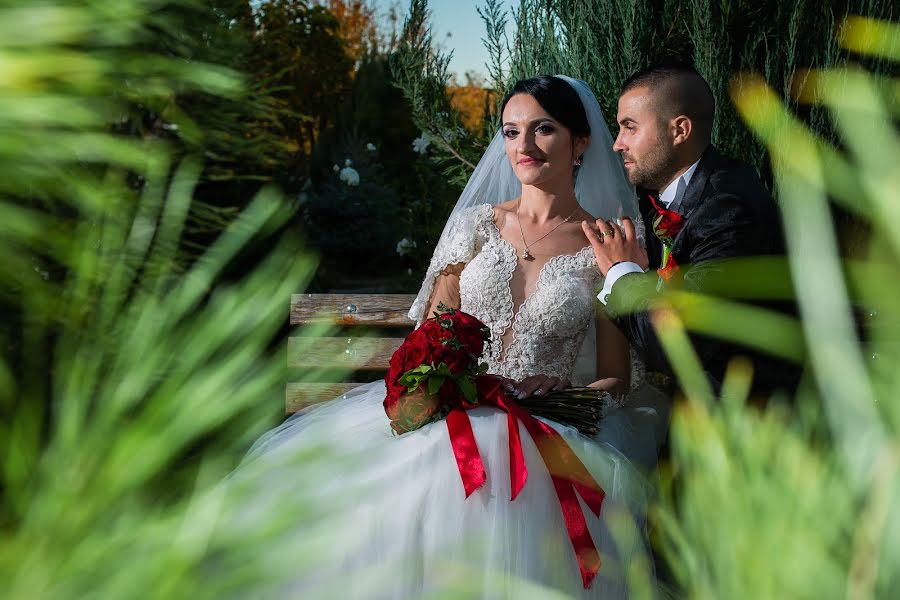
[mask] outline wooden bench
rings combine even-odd
[[[299,372],[303,381],[286,384],[286,414],[290,415],[312,404],[334,398],[366,383],[383,378],[391,357],[415,324],[406,316],[414,299],[415,294],[293,294],[291,300],[290,324],[294,326],[306,326],[309,336],[289,337],[288,350],[288,367]],[[328,336],[322,337],[316,327],[330,330]]]

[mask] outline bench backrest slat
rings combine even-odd
[[[413,329],[414,323],[406,316],[416,296],[411,294],[293,294],[291,302],[291,325],[326,322],[348,326],[364,325],[378,327],[397,327]]]
[[[390,358],[403,341],[404,331],[411,331],[415,324],[406,316],[415,297],[411,294],[294,294],[291,298],[290,324],[299,325],[328,323],[341,326],[344,333],[330,337],[290,337],[288,341],[288,367],[304,370],[306,375],[312,375],[316,378],[325,378],[328,374],[322,372],[344,370],[354,372],[356,377],[373,381],[381,378],[388,368]],[[287,384],[285,400],[286,413],[290,415],[311,405],[338,397],[363,384],[359,381],[345,382],[300,382]],[[367,337],[367,333],[378,335],[380,329],[390,329],[390,333],[381,337]]]
[[[315,368],[331,367],[335,369],[343,369],[369,371],[387,370],[391,356],[403,342],[403,338],[330,337],[316,338],[290,337],[288,341],[288,366],[294,368],[317,369]]]
[[[312,405],[339,397],[364,384],[360,383],[321,383],[301,382],[301,383],[287,383],[285,403],[286,414],[290,415]]]

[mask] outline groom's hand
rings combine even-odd
[[[598,267],[602,276],[606,277],[609,270],[614,264],[622,262],[631,262],[646,270],[650,264],[646,251],[639,243],[633,221],[627,217],[622,220],[621,227],[613,221],[606,221],[599,219],[593,223],[583,220],[582,225],[585,234],[593,249]]]

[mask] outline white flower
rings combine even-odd
[[[410,254],[417,246],[416,242],[408,238],[405,238],[397,243],[396,252],[401,256],[405,256]]]
[[[414,151],[420,154],[424,154],[430,142],[429,141],[426,134],[423,132],[421,136],[416,138],[412,143]]]
[[[372,143],[370,142],[366,144],[366,149],[370,152],[375,152],[377,149],[375,145]]]
[[[348,168],[352,166],[352,162],[349,158],[345,160],[344,166]]]
[[[337,164],[334,164],[333,167],[333,171],[336,173],[340,172],[341,169],[340,168]]]
[[[348,166],[340,170],[340,180],[344,182],[349,186],[356,186],[360,183],[360,178],[359,174],[356,170]]]

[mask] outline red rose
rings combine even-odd
[[[661,241],[671,243],[684,226],[684,218],[681,214],[663,207],[662,207],[651,194],[650,199],[652,204],[659,216],[653,221],[653,230],[655,234]]]
[[[391,422],[391,427],[396,433],[400,434],[417,429],[435,420],[441,411],[443,404],[442,400],[436,395],[432,395],[420,387],[412,392],[405,392],[399,397],[399,401],[392,406],[387,412]]]
[[[480,357],[483,352],[484,347],[484,343],[489,337],[489,330],[480,320],[473,316],[458,310],[451,318],[454,323],[454,329],[457,337],[463,346],[474,356]]]
[[[389,368],[385,378],[387,392],[384,404],[385,409],[389,410],[398,401],[400,394],[406,391],[406,387],[398,383],[401,376],[407,371],[423,364],[430,364],[429,355],[429,345],[426,333],[419,328],[408,334],[401,346],[395,351],[389,362]]]
[[[455,342],[444,344],[440,351],[440,362],[444,362],[453,373],[460,373],[477,366],[478,360],[483,352],[487,329],[483,323],[476,318],[461,311],[455,311],[444,315],[444,319],[450,321],[453,325],[445,331],[451,332]]]
[[[464,399],[457,382],[450,381],[449,374],[465,376],[477,370],[479,358],[483,352],[488,330],[479,319],[457,310],[447,310],[437,317],[425,320],[421,326],[409,334],[390,360],[388,372],[385,377],[386,391],[384,406],[395,430],[399,427],[407,430],[417,420],[401,419],[401,407],[406,402],[405,395],[409,394],[408,387],[427,385],[430,377],[437,376],[447,377],[437,394],[442,406],[456,406]],[[444,375],[423,373],[412,374],[400,383],[405,374],[422,366],[438,368],[442,363],[450,373],[444,371]]]
[[[433,357],[432,339],[433,335],[431,328],[423,324],[423,326],[411,332],[406,337],[402,346],[405,348],[403,363],[404,371],[422,364],[430,363]]]
[[[669,253],[665,265],[657,270],[658,275],[668,282],[675,274],[678,271],[679,267],[673,255]]]

